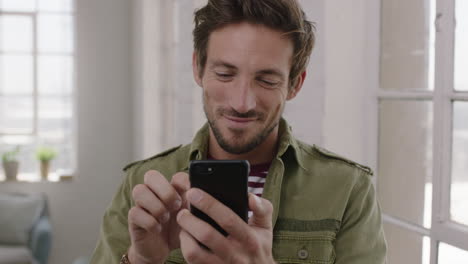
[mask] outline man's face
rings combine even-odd
[[[289,79],[289,73],[293,51],[292,41],[279,32],[260,25],[241,23],[226,26],[211,33],[207,51],[207,61],[202,76],[199,75],[196,63],[194,63],[194,72],[196,81],[203,89],[204,110],[212,131],[219,145],[227,152],[233,154],[240,154],[249,152],[263,142],[277,126],[285,105],[286,100],[293,98],[296,93],[295,89],[288,89]]]

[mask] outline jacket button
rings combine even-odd
[[[307,259],[307,258],[309,254],[307,250],[305,249],[301,249],[298,251],[298,255],[299,259],[303,259],[301,260]]]

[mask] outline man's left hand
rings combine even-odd
[[[226,238],[209,224],[193,215],[187,209],[181,210],[177,216],[177,221],[181,227],[180,240],[182,253],[185,259],[188,263],[195,264],[201,263],[205,264],[218,263],[247,263],[266,264],[275,263],[272,256],[272,218],[273,206],[267,199],[260,198],[253,194],[249,193],[249,207],[253,214],[247,225],[241,218],[230,209],[214,198],[205,192],[199,189],[193,188],[186,193],[188,201],[194,206],[209,216],[223,228],[229,234]],[[210,251],[201,247],[198,242],[202,243],[210,249]]]

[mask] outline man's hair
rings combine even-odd
[[[295,85],[297,78],[306,68],[315,42],[314,27],[313,23],[306,20],[305,14],[296,0],[209,0],[206,6],[196,11],[194,19],[195,27],[193,31],[194,43],[194,48],[197,58],[197,62],[200,76],[203,74],[207,59],[207,52],[209,36],[214,31],[224,26],[244,22],[263,25],[275,30],[281,31],[293,41],[294,49],[292,59],[292,64],[289,75],[289,86],[292,87]]]

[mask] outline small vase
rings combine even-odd
[[[3,166],[6,178],[6,180],[16,180],[17,175],[19,166],[19,163],[16,161],[6,161],[8,162],[3,162]]]
[[[43,180],[47,180],[48,178],[49,170],[50,166],[50,162],[48,161],[41,161],[40,165],[41,177]]]

